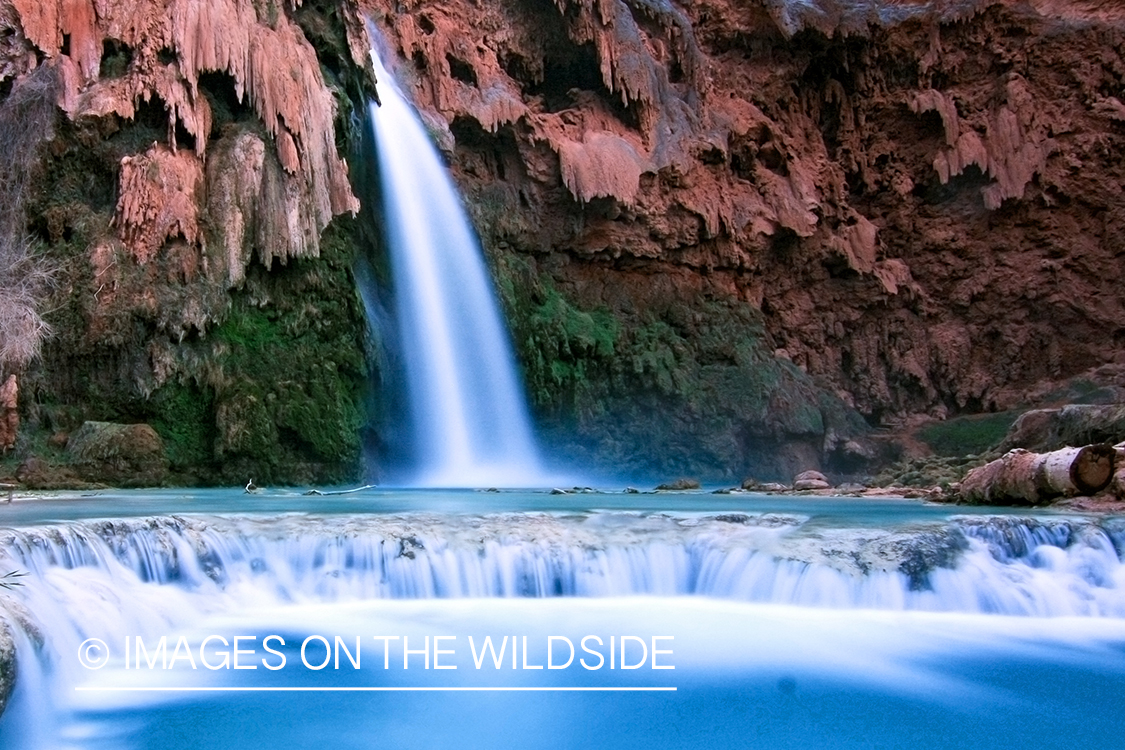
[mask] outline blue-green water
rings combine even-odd
[[[0,594],[0,615],[16,637],[20,668],[16,691],[0,723],[0,748],[522,747],[1003,748],[1117,747],[1125,722],[1119,703],[1125,683],[1125,520],[1038,512],[1008,512],[929,505],[917,501],[744,495],[377,490],[313,498],[287,492],[195,491],[119,492],[22,502],[0,507],[0,570],[28,570],[21,588]]]
[[[769,495],[752,493],[715,494],[711,491],[626,493],[620,488],[555,495],[548,490],[483,490],[371,488],[360,492],[334,495],[308,496],[297,490],[263,490],[252,494],[233,489],[180,489],[47,494],[37,499],[0,506],[0,526],[22,526],[56,521],[177,514],[249,513],[254,514],[302,513],[331,514],[430,512],[454,514],[508,512],[577,512],[600,509],[631,512],[727,512],[796,514],[809,517],[810,522],[846,526],[869,525],[880,526],[946,519],[954,515],[1029,515],[1028,509],[952,506],[908,499]],[[1047,510],[1036,510],[1035,516],[1076,516]]]

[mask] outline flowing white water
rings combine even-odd
[[[1045,677],[1068,669],[1067,696],[1075,686],[1125,685],[1122,670],[1106,673],[1125,643],[1125,522],[970,516],[889,528],[827,527],[798,514],[572,511],[561,513],[164,516],[70,522],[0,530],[0,571],[27,570],[22,588],[0,594],[0,622],[16,635],[20,680],[0,726],[0,749],[265,748],[327,742],[350,747],[358,734],[397,732],[370,717],[389,716],[387,704],[344,697],[315,711],[296,694],[272,702],[225,693],[199,699],[156,693],[75,693],[77,685],[208,690],[371,685],[552,685],[681,684],[687,702],[675,715],[699,717],[696,732],[737,720],[723,708],[749,691],[771,710],[714,744],[734,747],[744,732],[798,733],[785,742],[761,742],[762,747],[820,747],[818,736],[835,736],[837,748],[869,746],[847,740],[852,715],[866,715],[862,730],[907,699],[916,715],[909,731],[896,722],[881,729],[888,746],[939,747],[933,728],[967,699],[989,718],[1021,711],[1020,726],[1041,722],[1024,740],[1052,730],[1052,747],[1063,747],[1089,722],[1113,713],[1099,708],[1077,719],[1088,699],[1076,693],[1059,713],[1074,717],[1054,731],[1039,707],[1058,698]],[[467,635],[528,635],[540,663],[546,637],[635,633],[675,636],[676,672],[477,671],[468,657]],[[165,636],[169,655],[183,637],[200,660],[207,635],[256,636],[257,660],[267,633],[284,635],[292,669],[234,672],[179,664],[175,669],[123,664],[126,640],[142,637],[150,649]],[[495,726],[516,723],[529,704],[512,702],[488,714],[475,699],[436,698],[400,704],[422,746],[493,747]],[[457,672],[383,671],[384,656],[372,634],[409,634],[412,645],[435,633],[458,636]],[[364,638],[364,669],[301,670],[297,646],[310,634]],[[815,731],[786,702],[797,684],[821,685],[829,711]],[[428,736],[433,711],[463,711],[474,740]],[[103,671],[79,664],[79,645],[94,637],[105,642],[113,658]],[[672,703],[646,703],[653,724],[644,747],[674,746],[658,719]],[[640,705],[607,698],[589,709],[609,711],[630,728]],[[588,746],[630,747],[620,732],[609,727]],[[296,712],[299,723],[269,721]],[[1003,721],[991,718],[993,732],[1007,731]],[[540,703],[551,716],[562,703]]]
[[[860,529],[809,530],[798,516],[731,514],[701,517],[600,512],[559,516],[548,514],[350,516],[338,517],[185,517],[86,522],[5,532],[0,538],[0,566],[32,572],[27,585],[16,593],[34,613],[58,610],[46,618],[55,625],[70,619],[76,629],[121,618],[125,599],[136,598],[140,611],[163,622],[171,611],[213,611],[238,601],[264,604],[417,598],[696,595],[800,606],[942,611],[1032,616],[1093,616],[1125,618],[1125,569],[1117,549],[1125,546],[1125,531],[1088,522],[969,518],[907,531]]]
[[[372,55],[382,106],[371,105],[395,288],[396,305],[407,379],[417,473],[412,482],[424,486],[536,486],[544,483],[533,432],[510,343],[476,237],[448,173],[421,120],[373,50]]]

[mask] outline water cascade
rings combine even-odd
[[[1117,550],[1125,547],[1125,527],[1077,521],[1042,522],[1025,519],[965,519],[904,531],[861,529],[817,530],[799,516],[724,514],[713,516],[638,515],[605,511],[559,516],[548,514],[338,516],[316,517],[164,517],[88,522],[6,531],[0,537],[0,567],[30,571],[39,582],[20,591],[30,612],[55,612],[47,620],[87,628],[102,608],[105,623],[120,619],[123,611],[210,610],[249,600],[269,604],[292,602],[485,597],[544,597],[699,596],[805,607],[935,611],[1022,616],[1088,616],[1125,618],[1125,568]]]
[[[1112,703],[1125,687],[1125,564],[1125,526],[1118,520],[963,517],[894,528],[830,528],[797,514],[584,511],[559,513],[156,516],[57,523],[0,530],[0,570],[27,571],[20,587],[0,592],[0,641],[14,639],[19,679],[0,721],[0,750],[172,749],[267,750],[280,746],[357,746],[355,737],[431,747],[495,748],[498,725],[562,738],[574,731],[573,714],[610,717],[583,747],[669,747],[667,715],[717,747],[746,746],[743,737],[767,737],[752,747],[865,747],[872,736],[886,747],[976,747],[979,735],[1012,737],[1012,747],[1110,747],[1121,727]],[[551,638],[626,635],[659,635],[675,648],[675,670],[516,667],[516,633],[523,664],[542,665]],[[679,691],[643,701],[612,693],[567,694],[567,711],[555,711],[550,694],[493,694],[482,704],[480,689],[574,689],[605,690],[675,685]],[[406,638],[413,649],[436,633],[448,639],[443,672],[423,667],[422,656],[406,671]],[[511,658],[475,664],[468,637],[507,639]],[[363,661],[329,663],[317,641],[343,643]],[[264,669],[263,655],[286,656],[288,666]],[[949,711],[972,712],[972,721],[948,721]],[[385,655],[378,636],[401,636]],[[243,664],[230,669],[231,648],[241,648]],[[468,693],[363,692],[451,689]],[[267,633],[283,651],[264,652]],[[337,690],[323,699],[305,691]]]
[[[371,55],[380,89],[381,106],[371,104],[392,267],[413,434],[413,452],[417,473],[411,481],[422,486],[531,486],[543,484],[534,437],[511,346],[475,233],[444,165],[420,119],[374,51]]]

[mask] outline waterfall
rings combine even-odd
[[[11,635],[19,664],[16,688],[0,720],[0,749],[116,748],[263,748],[320,744],[354,746],[349,738],[387,735],[377,722],[391,716],[411,733],[403,742],[431,746],[494,747],[496,727],[523,713],[555,715],[492,699],[487,714],[474,693],[386,698],[367,693],[339,693],[310,711],[307,694],[210,691],[330,689],[502,685],[681,685],[705,726],[726,726],[730,702],[792,701],[794,685],[816,685],[817,705],[844,707],[828,727],[847,724],[860,706],[876,700],[873,716],[914,717],[919,732],[948,722],[947,698],[1000,721],[993,733],[1038,720],[1024,746],[1073,747],[1075,728],[1059,722],[1058,694],[1073,695],[1073,721],[1080,729],[1115,713],[1109,704],[1080,713],[1094,695],[1116,696],[1125,682],[1118,655],[1125,640],[1125,527],[1119,519],[1087,520],[965,517],[898,528],[828,528],[802,515],[588,511],[560,513],[227,516],[201,515],[79,521],[0,530],[0,571],[27,571],[16,589],[0,592],[0,650]],[[674,636],[676,672],[516,669],[514,662],[474,669],[465,637],[494,638],[519,635],[523,663],[542,664],[547,636],[620,635]],[[238,648],[237,635],[258,650],[245,672],[175,661],[181,643],[200,660],[211,633]],[[363,634],[364,668],[302,669],[303,646],[316,636],[339,637],[358,654]],[[427,634],[455,638],[458,670],[402,669],[407,635],[415,649]],[[438,707],[447,717],[450,704],[466,708],[480,739],[424,736]],[[270,632],[284,639],[291,667],[276,673],[255,666]],[[935,704],[923,714],[892,711],[905,690]],[[81,661],[90,642],[108,651],[106,670]],[[390,661],[371,636],[402,636]],[[761,729],[745,727],[715,746],[734,746]],[[251,721],[268,705],[274,716],[300,715],[300,721]],[[610,722],[634,731],[637,704],[629,701],[625,720]],[[592,712],[623,710],[600,693]],[[819,747],[813,736],[798,743],[779,741],[775,747]],[[1045,745],[1031,737],[1048,729],[1061,741]],[[1091,736],[1118,736],[1117,726],[1093,728]],[[770,717],[788,716],[788,702],[768,710]],[[615,734],[602,747],[632,747]],[[663,731],[645,746],[662,748]],[[785,721],[753,719],[763,728]]]
[[[935,611],[1028,616],[1093,616],[1125,618],[1125,568],[1117,551],[1125,546],[1125,528],[1092,522],[965,518],[912,530],[844,529],[821,530],[794,516],[727,514],[708,516],[639,515],[605,511],[559,516],[547,514],[233,517],[166,517],[84,522],[6,531],[0,536],[0,568],[30,571],[25,585],[13,594],[54,630],[69,622],[76,631],[137,618],[173,621],[175,612],[222,610],[251,602],[265,606],[296,602],[484,597],[697,595],[751,602],[832,608]]]
[[[381,106],[371,105],[395,291],[395,301],[406,375],[416,473],[412,482],[424,486],[535,486],[543,484],[536,445],[510,342],[475,234],[440,156],[418,116],[374,51],[371,56],[380,86]]]

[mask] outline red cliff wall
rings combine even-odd
[[[936,416],[1016,408],[1078,374],[1111,380],[1125,363],[1125,299],[1120,282],[1125,261],[1125,163],[1125,9],[1109,1],[788,3],[777,0],[556,0],[407,2],[403,13],[366,3],[403,65],[402,77],[423,109],[467,194],[498,267],[520,269],[519,286],[546,287],[577,310],[606,312],[619,322],[617,351],[639,347],[622,332],[661,320],[675,329],[697,359],[707,353],[690,349],[706,305],[750,310],[765,329],[759,347],[793,364],[876,425],[920,414]],[[549,382],[538,399],[541,412],[599,434],[596,400],[570,400]],[[543,344],[516,304],[514,323],[535,390]],[[732,451],[747,449],[754,426],[730,424]],[[604,385],[606,394],[645,389],[640,382]],[[662,418],[692,420],[691,409],[680,403]],[[785,428],[760,433],[784,441]]]

